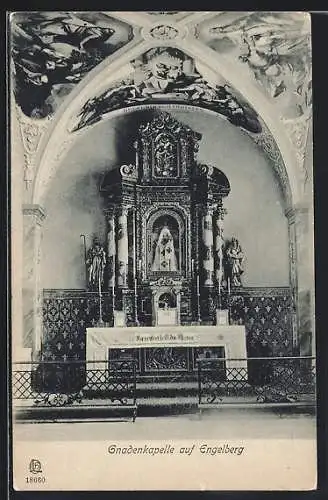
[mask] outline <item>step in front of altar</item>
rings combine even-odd
[[[197,404],[198,394],[198,384],[197,377],[192,374],[184,374],[180,377],[175,374],[172,376],[167,375],[151,376],[142,376],[138,377],[136,385],[136,397],[138,408],[142,402],[143,405],[151,405],[154,400],[159,401],[164,399],[163,404],[166,404],[168,399],[173,400],[176,405],[176,399],[192,398]],[[104,391],[100,392],[89,390],[84,392],[85,398],[96,401],[101,400],[110,396],[109,392]]]

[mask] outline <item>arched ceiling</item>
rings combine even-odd
[[[216,113],[249,135],[266,154],[277,174],[285,195],[286,207],[302,202],[304,179],[308,178],[304,160],[308,130],[311,122],[311,71],[309,15],[304,13],[238,12],[140,12],[60,12],[16,13],[11,15],[12,67],[15,104],[25,150],[25,180],[30,201],[40,204],[59,165],[67,151],[78,137],[101,120],[110,119],[119,109],[167,103],[201,107]]]

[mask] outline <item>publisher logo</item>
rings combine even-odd
[[[29,471],[34,474],[37,474],[42,473],[42,466],[41,462],[37,459],[31,459],[31,460],[29,464]]]

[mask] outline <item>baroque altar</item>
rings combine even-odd
[[[165,328],[200,326],[227,325],[231,320],[229,316],[231,288],[241,288],[241,276],[243,272],[243,252],[235,236],[231,241],[224,240],[224,218],[227,213],[223,203],[230,191],[230,184],[224,173],[216,167],[200,163],[196,156],[202,136],[191,128],[179,122],[166,112],[161,112],[154,115],[152,119],[140,125],[133,144],[135,153],[134,163],[120,165],[105,174],[100,185],[100,192],[104,201],[104,212],[107,228],[107,238],[102,246],[95,237],[94,245],[87,254],[88,284],[89,290],[98,292],[100,308],[98,326],[120,327],[120,335],[124,335],[122,327]],[[112,323],[105,325],[102,320],[102,306],[112,311]],[[214,356],[218,354],[217,345],[208,344]],[[206,343],[199,340],[197,347],[206,347]],[[179,349],[187,347],[179,344],[171,349]],[[223,311],[227,312],[226,320],[222,321]]]

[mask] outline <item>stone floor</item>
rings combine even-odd
[[[116,439],[194,439],[232,439],[236,438],[253,439],[316,439],[316,419],[312,411],[284,409],[253,409],[249,408],[241,409],[225,408],[218,410],[205,410],[201,417],[197,414],[186,414],[151,417],[138,417],[134,423],[129,420],[115,420],[103,422],[18,423],[14,425],[14,439],[25,441],[68,441]]]

